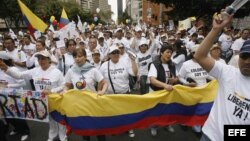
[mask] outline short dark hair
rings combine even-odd
[[[35,42],[40,43],[41,43],[44,48],[46,45],[44,41],[45,40],[40,39]]]
[[[26,34],[25,36],[24,34],[24,37],[29,39],[30,40],[31,40],[30,35]]]
[[[85,49],[81,48],[78,48],[74,50],[72,54],[74,58],[79,54],[82,54],[85,58],[87,56],[86,53]]]
[[[70,47],[69,46],[69,43],[71,42],[75,43],[73,44],[76,45],[76,41],[73,39],[68,39],[66,43],[66,48]]]
[[[12,43],[16,43],[14,42],[16,41],[9,36],[5,36],[7,37],[4,37],[3,41],[6,42],[4,41],[11,40]]]
[[[173,53],[173,49],[172,46],[171,46],[168,44],[163,44],[160,50],[160,53],[162,53],[166,51],[167,49],[172,51]]]

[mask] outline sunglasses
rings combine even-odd
[[[250,53],[242,53],[238,55],[240,56],[239,57],[244,60],[246,60],[250,58]]]
[[[112,52],[109,54],[115,55],[116,54],[120,54],[120,51],[117,50]]]

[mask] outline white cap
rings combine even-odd
[[[167,39],[170,40],[175,40],[176,38],[172,35]]]
[[[12,59],[7,55],[6,51],[0,51],[0,59],[7,60]]]
[[[109,49],[109,53],[110,53],[116,50],[120,51],[118,47],[116,45],[112,45]]]
[[[142,39],[139,43],[139,47],[142,45],[146,44],[147,46],[148,44],[148,43],[146,39]]]
[[[62,48],[66,47],[65,42],[62,40],[58,40],[60,41],[56,41],[56,44],[57,48]]]
[[[137,26],[135,28],[136,33],[137,32],[142,31],[141,27]]]
[[[167,37],[167,34],[163,34],[159,37]]]
[[[99,50],[98,49],[94,49],[92,53],[92,55],[95,54],[100,54]]]
[[[201,44],[195,44],[193,47],[192,45],[191,52],[192,53],[196,52],[198,48],[200,45]]]
[[[115,34],[116,33],[121,30],[122,30],[122,28],[118,28],[115,30]]]
[[[98,36],[98,40],[100,38],[104,38],[104,36],[102,32],[100,32]]]
[[[51,54],[46,50],[45,50],[35,53],[35,57],[42,56],[47,57],[51,59]]]

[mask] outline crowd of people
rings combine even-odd
[[[229,94],[237,93],[246,98],[250,99],[249,90],[250,62],[250,39],[249,29],[244,29],[234,33],[234,29],[230,24],[233,17],[229,15],[225,18],[215,17],[211,31],[207,34],[204,27],[197,27],[193,24],[192,30],[177,29],[169,30],[163,26],[150,26],[142,22],[136,25],[126,26],[97,26],[92,30],[87,30],[83,33],[79,32],[79,36],[72,39],[68,38],[61,39],[57,37],[53,36],[54,32],[48,29],[41,37],[34,39],[33,36],[28,34],[14,36],[9,36],[9,33],[3,33],[1,42],[0,61],[0,88],[9,88],[42,91],[48,94],[53,93],[64,94],[68,89],[90,90],[99,95],[112,94],[130,94],[132,91],[142,95],[150,92],[164,89],[168,91],[172,91],[174,85],[184,85],[190,87],[199,87],[204,85],[213,79],[219,80],[219,91],[210,115],[203,128],[200,126],[193,126],[193,131],[200,133],[203,131],[202,141],[207,141],[211,140],[215,141],[223,140],[223,124],[250,124],[250,118],[243,119],[234,115],[234,103],[226,100]],[[27,140],[32,130],[30,130],[25,120],[17,119],[0,119],[1,130],[1,136],[8,133],[4,129],[9,124],[15,126],[9,135],[21,134],[21,141]],[[51,141],[58,137],[60,141],[67,141],[66,128],[49,117],[49,126],[48,141]],[[157,127],[153,124],[150,130],[153,137],[157,135]],[[105,135],[96,136],[99,141],[106,141]],[[170,132],[175,132],[175,130],[171,125],[165,128]],[[132,138],[136,135],[132,129],[127,134]],[[83,136],[83,140],[90,141],[90,136]],[[243,112],[247,114],[248,110]],[[5,141],[4,137],[1,141]]]

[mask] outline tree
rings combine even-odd
[[[118,18],[118,24],[122,23],[126,23],[126,20],[129,19],[130,19],[130,22],[132,18],[129,16],[127,10],[126,10],[121,14],[123,15],[119,15]]]
[[[22,19],[22,15],[21,11],[17,2],[17,0],[3,0],[1,1],[0,2],[0,18],[4,20],[6,24],[7,28],[11,28],[15,27],[19,28],[20,24],[21,26],[23,22]],[[27,6],[33,11],[35,8],[35,7],[37,4],[36,0],[22,0],[23,3]]]
[[[99,14],[101,19],[106,22],[107,22],[111,19],[111,15],[115,14],[110,10],[106,11],[101,10]]]
[[[214,13],[219,11],[232,3],[235,0],[149,0],[153,2],[165,4],[166,7],[173,7],[174,9],[170,12],[167,14],[173,18],[174,19],[182,20],[188,17],[193,16],[199,17],[201,16],[208,15],[212,16]],[[248,3],[238,11],[237,12],[235,15],[235,17],[243,17],[249,15],[249,13],[250,3]]]
[[[74,1],[70,1],[64,2],[56,0],[50,1],[52,0],[46,0],[48,1],[44,4],[40,4],[38,9],[40,9],[39,14],[40,12],[40,16],[44,18],[42,19],[48,23],[50,23],[50,18],[52,15],[55,16],[58,21],[60,20],[62,9],[64,8],[70,21],[72,20],[76,22],[77,22],[78,18],[77,17],[78,14],[80,16],[82,21],[92,23],[93,21],[92,13],[88,12],[89,11],[85,11]]]

